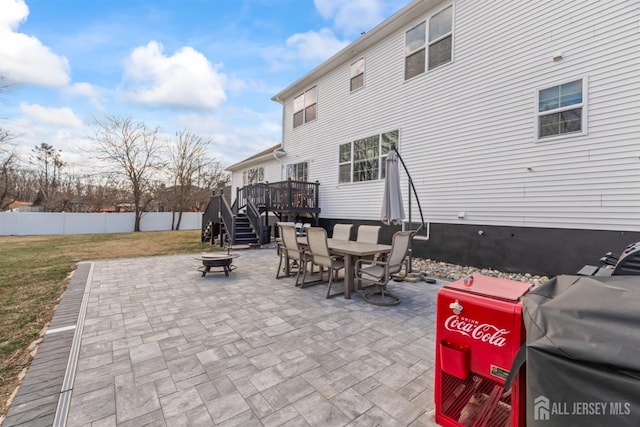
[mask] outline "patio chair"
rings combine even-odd
[[[289,266],[290,268],[290,262],[286,256],[286,252],[284,248],[284,243],[282,237],[282,233],[281,226],[295,226],[295,222],[277,222],[276,224],[278,237],[276,239],[277,249],[277,253],[280,258],[279,265],[276,276],[276,279],[278,279],[285,276],[281,276],[280,273],[282,269],[283,260],[286,260],[287,271],[290,271]]]
[[[302,237],[306,236],[306,232],[307,228],[311,227],[311,224],[307,223],[295,223],[295,225],[298,237]]]
[[[396,232],[393,237],[391,250],[385,261],[361,259],[356,262],[355,267],[355,276],[361,285],[363,280],[375,286],[375,290],[368,292],[363,295],[363,299],[370,304],[387,306],[399,304],[400,298],[388,291],[387,284],[390,280],[392,275],[398,273],[401,269],[408,252],[409,246],[413,231],[404,231]]]
[[[298,244],[297,239],[296,226],[282,225],[281,227],[282,240],[284,252],[284,257],[281,256],[278,271],[277,278],[282,266],[282,262],[284,258],[288,264],[291,260],[297,262],[298,266],[295,285],[299,286],[303,285],[306,274],[307,263],[311,262],[311,257]],[[298,283],[302,272],[302,284]]]
[[[353,224],[335,224],[333,228],[333,232],[332,237],[333,239],[346,240],[350,240],[350,235]]]
[[[361,225],[358,227],[356,241],[366,243],[378,243],[379,233],[381,226],[365,225]],[[379,258],[378,254],[374,256],[368,256],[362,258],[364,259],[373,260]]]
[[[308,249],[312,258],[312,263],[320,267],[320,277],[322,280],[323,271],[325,266],[329,271],[329,279],[327,289],[326,298],[330,298],[341,293],[331,294],[331,288],[333,280],[337,277],[339,270],[344,268],[344,260],[340,257],[330,255],[327,240],[327,233],[322,227],[312,227],[307,229],[307,233]],[[303,277],[303,284],[304,282],[304,275]]]
[[[379,233],[381,226],[364,225],[360,225],[358,228],[356,242],[374,243],[378,243]]]

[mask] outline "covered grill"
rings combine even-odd
[[[635,242],[626,247],[619,256],[609,252],[599,259],[599,265],[586,265],[576,274],[583,276],[600,276],[623,275],[640,275],[640,242]]]

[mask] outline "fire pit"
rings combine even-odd
[[[213,268],[223,268],[217,272],[224,272],[225,276],[229,276],[229,272],[235,270],[236,266],[232,264],[233,259],[238,257],[239,255],[231,253],[221,252],[223,253],[203,253],[198,257],[196,259],[202,262],[202,266],[197,270],[202,272],[202,277],[205,277],[207,273],[216,272],[211,270]]]

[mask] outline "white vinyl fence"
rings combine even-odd
[[[46,235],[69,234],[110,233],[130,232],[134,231],[135,213],[62,213],[40,212],[0,212],[0,235],[6,236],[13,235]],[[144,214],[141,219],[141,231],[156,231],[171,230],[172,218],[172,213],[168,212],[157,213],[150,212]],[[188,230],[201,229],[202,219],[202,213],[196,212],[185,212],[182,216],[180,230]],[[174,220],[177,221],[177,213]]]

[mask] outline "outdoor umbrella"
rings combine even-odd
[[[401,223],[405,218],[401,189],[400,188],[400,178],[398,160],[396,151],[392,149],[388,154],[386,161],[386,172],[381,215],[381,220],[384,224],[388,225]]]

